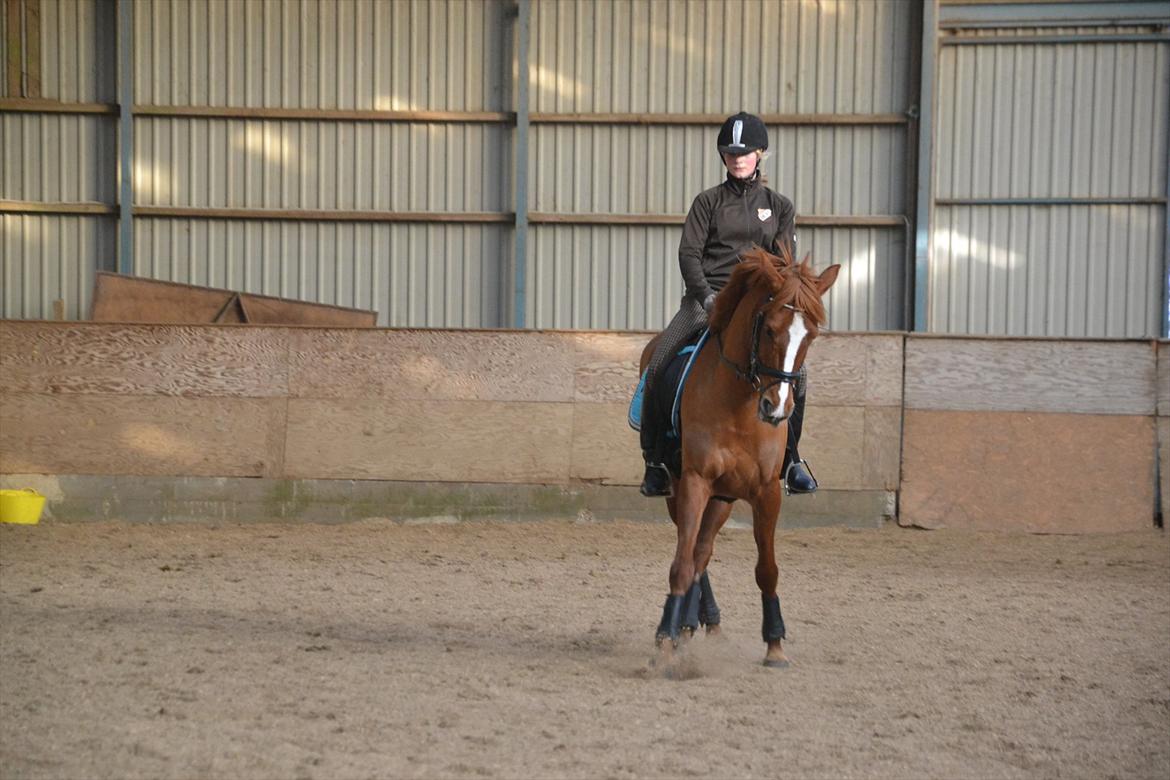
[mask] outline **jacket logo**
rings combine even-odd
[[[762,208],[757,210],[758,217],[761,222],[768,220],[772,214],[772,211],[769,209],[764,209]]]

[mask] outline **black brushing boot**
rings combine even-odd
[[[785,491],[789,494],[808,494],[817,491],[818,484],[806,461],[799,457],[798,446],[802,431],[805,406],[805,385],[804,372],[802,368],[801,378],[794,388],[794,409],[788,421],[788,431],[786,451],[781,476]]]

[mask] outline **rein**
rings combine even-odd
[[[728,358],[725,354],[722,339],[722,331],[715,333],[720,359],[732,369],[738,378],[749,383],[761,396],[770,389],[782,383],[795,384],[800,378],[800,372],[789,372],[763,365],[759,357],[759,339],[766,305],[773,300],[769,297],[762,308],[756,313],[753,324],[748,367],[743,367]],[[784,304],[783,307],[797,312],[801,311],[791,304]],[[775,380],[765,384],[762,376]]]

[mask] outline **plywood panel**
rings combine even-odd
[[[639,485],[643,475],[643,464],[638,436],[627,424],[627,403],[582,403],[573,404],[573,431],[570,475],[572,479],[597,482],[604,484]]]
[[[377,324],[378,315],[376,311],[351,308],[242,293],[238,297],[238,304],[245,317],[245,321],[250,324],[290,324],[319,327],[356,328],[374,328]]]
[[[1069,412],[1092,414],[1141,415],[1154,413],[1154,354],[1147,342],[1128,342],[986,339],[907,338],[905,384],[907,409]]]
[[[874,488],[897,489],[900,413],[896,410],[875,410],[856,407],[811,407],[807,410],[805,433],[801,447],[802,455],[808,459],[823,487],[836,490]],[[574,426],[571,475],[573,479],[599,481],[604,484],[639,484],[642,476],[642,463],[637,435],[626,423],[627,405],[623,403],[603,404],[578,404],[574,405]]]
[[[326,327],[375,327],[378,313],[371,311],[186,284],[103,272],[96,274],[92,320],[100,322],[141,323],[236,323],[304,325]]]
[[[1159,481],[1160,491],[1160,509],[1163,520],[1163,528],[1170,522],[1170,417],[1158,417],[1157,422]]]
[[[904,337],[900,334],[841,334],[829,333],[821,336],[813,344],[805,361],[808,368],[810,400],[823,405],[861,405],[898,406],[902,403],[903,345]]]
[[[983,413],[907,410],[905,424],[900,521],[903,525],[989,530],[1011,530],[1064,533],[1142,530],[1152,527],[1154,506],[1154,418],[1135,416],[1051,414],[1009,412]]]
[[[561,483],[568,480],[572,411],[572,404],[465,401],[422,401],[406,404],[397,399],[312,399],[294,398],[289,400],[286,476],[300,478],[314,478]]]
[[[164,282],[104,272],[96,274],[91,319],[96,322],[185,323],[212,323],[233,297],[233,291]]]
[[[901,404],[902,367],[902,334],[826,334],[815,342],[807,360],[810,392],[817,402],[826,405],[872,405],[897,406]],[[637,365],[643,348],[653,334],[631,333],[566,334],[577,353],[575,401],[613,402],[630,399],[637,380]]]
[[[864,446],[862,460],[861,485],[868,489],[881,489],[897,491],[900,479],[901,457],[902,411],[901,407],[867,407],[864,412],[865,416]]]
[[[294,330],[290,336],[290,395],[301,398],[498,401],[565,402],[572,401],[573,373],[573,352],[565,336],[545,333],[496,331],[360,330],[321,330]]]
[[[146,396],[56,395],[0,393],[0,473],[210,476],[278,476],[281,469],[285,399],[205,398]]]
[[[564,335],[574,352],[574,400],[579,403],[590,403],[629,402],[636,387],[641,353],[653,334],[643,333],[578,333]]]
[[[1156,378],[1157,415],[1162,416],[1170,416],[1170,342],[1161,341],[1156,344],[1156,356],[1157,363]]]
[[[4,392],[274,397],[288,394],[287,331],[280,328],[232,328],[173,326],[136,326],[0,321],[0,387]]]
[[[806,410],[805,422],[800,448],[800,455],[808,460],[813,472],[822,488],[836,490],[858,489],[865,487],[863,476],[865,445],[865,409],[854,406],[810,406]]]

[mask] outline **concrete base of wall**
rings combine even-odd
[[[300,522],[336,523],[369,519],[408,523],[448,523],[490,520],[503,521],[553,519],[584,521],[623,520],[669,522],[664,501],[644,499],[634,487],[593,485],[511,485],[464,483],[180,477],[0,475],[0,488],[33,488],[48,498],[45,520],[60,522],[115,520],[131,522]],[[823,489],[813,496],[795,496],[784,499],[780,525],[787,528],[836,526],[875,528],[895,515],[895,494],[891,491],[838,491]],[[738,501],[730,524],[751,526],[751,508]]]

